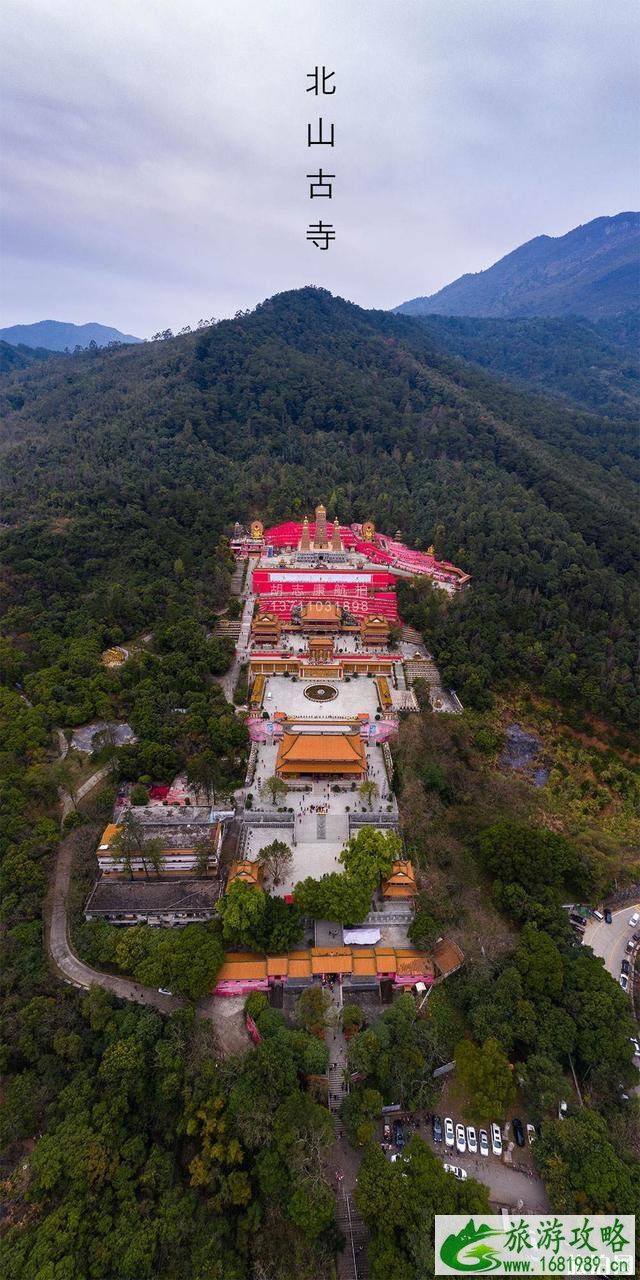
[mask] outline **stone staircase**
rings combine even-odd
[[[368,1272],[366,1247],[368,1239],[366,1227],[354,1204],[352,1197],[345,1191],[340,1191],[337,1198],[336,1213],[337,1222],[345,1238],[345,1247],[338,1261],[338,1280],[367,1280]]]

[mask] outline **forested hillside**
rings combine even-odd
[[[582,407],[613,418],[622,418],[637,422],[640,415],[639,312],[633,311],[618,319],[593,322],[575,317],[552,319],[493,319],[452,316],[421,316],[420,321],[431,338],[441,349],[475,363],[493,374],[546,393],[557,393]]]
[[[445,675],[466,700],[481,704],[492,687],[521,678],[580,711],[591,711],[619,724],[635,724],[632,585],[635,566],[634,502],[635,430],[628,418],[606,419],[512,387],[437,350],[428,334],[413,320],[364,311],[321,290],[310,288],[278,296],[247,314],[197,334],[135,348],[90,352],[9,375],[2,384],[2,469],[4,476],[3,598],[10,628],[28,651],[35,620],[47,613],[49,625],[84,629],[88,612],[100,619],[113,592],[125,626],[135,626],[154,613],[164,575],[179,559],[186,581],[207,577],[207,553],[232,520],[259,515],[268,521],[305,512],[320,496],[344,520],[368,517],[462,565],[473,574],[472,590],[438,616],[432,629]]]

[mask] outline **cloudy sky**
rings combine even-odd
[[[178,0],[2,0],[0,23],[3,100],[0,114],[3,211],[0,325],[47,319],[106,323],[142,336],[214,315],[221,318],[284,289],[316,282],[365,306],[390,307],[406,298],[434,291],[466,271],[481,269],[538,233],[557,235],[597,216],[637,207],[634,159],[637,113],[636,67],[640,11],[634,0]],[[336,95],[317,98],[307,91],[306,75],[317,63],[335,71]],[[336,242],[324,253],[305,241],[306,227],[321,218],[335,226]],[[332,200],[310,199],[307,174],[321,167],[335,175]],[[335,147],[307,147],[307,122],[334,123]]]

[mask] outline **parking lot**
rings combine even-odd
[[[464,1154],[446,1146],[444,1139],[444,1121],[448,1115],[455,1129],[458,1124],[469,1124],[455,1108],[436,1112],[442,1120],[443,1140],[438,1143],[434,1141],[430,1116],[403,1121],[406,1142],[416,1132],[426,1142],[441,1161],[459,1168],[488,1187],[492,1203],[525,1212],[542,1212],[550,1208],[545,1189],[534,1167],[530,1145],[520,1148],[515,1144],[510,1121],[501,1127],[503,1153],[501,1158],[494,1155],[491,1149],[491,1137],[489,1127],[474,1125],[477,1138],[480,1127],[487,1128],[489,1136],[489,1155],[471,1154],[467,1148]],[[399,1150],[393,1141],[388,1153],[390,1159]],[[392,1123],[394,1116],[385,1118]]]

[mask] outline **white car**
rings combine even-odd
[[[532,1145],[536,1139],[537,1134],[534,1125],[528,1122],[526,1126],[526,1131],[529,1145]]]
[[[456,1149],[459,1154],[465,1154],[466,1150],[466,1140],[465,1127],[461,1124],[457,1124],[456,1129]]]
[[[170,990],[162,988],[158,988],[158,993],[167,996],[172,996],[173,993]]]
[[[478,1137],[479,1141],[479,1147],[480,1155],[484,1157],[489,1157],[489,1141],[487,1131],[480,1128]]]
[[[630,1037],[630,1041],[633,1047],[633,1052],[634,1056],[640,1057],[640,1040],[635,1037]]]
[[[453,1148],[455,1144],[454,1128],[453,1123],[451,1118],[445,1117],[444,1123],[445,1145],[450,1148]]]
[[[468,1150],[470,1154],[477,1154],[477,1140],[475,1128],[472,1126],[467,1126],[466,1134]]]
[[[459,1166],[451,1165],[445,1163],[443,1166],[444,1170],[452,1175],[459,1180],[466,1180],[468,1176],[467,1172]]]
[[[498,1157],[501,1157],[502,1153],[502,1139],[500,1127],[495,1121],[491,1126],[491,1141],[493,1154]]]
[[[626,974],[621,974],[619,978],[619,983],[623,991],[628,992],[628,978]]]
[[[640,920],[640,913],[634,911],[627,925],[631,928],[636,928]]]

